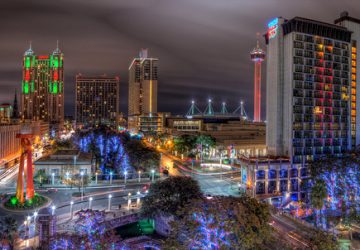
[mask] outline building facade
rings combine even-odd
[[[7,103],[3,103],[1,104],[0,105],[0,124],[9,124],[11,123],[11,119],[13,114],[13,109],[11,105],[12,104]]]
[[[298,191],[304,199],[306,183],[300,184],[308,181],[308,163],[315,161],[326,155],[340,156],[346,151],[359,144],[359,129],[356,125],[360,121],[357,115],[360,110],[357,104],[359,98],[356,93],[358,69],[357,44],[360,37],[360,20],[351,17],[346,13],[342,13],[340,18],[333,24],[298,17],[288,20],[279,17],[271,21],[268,25],[268,30],[265,36],[267,47],[267,117],[266,142],[270,156],[283,157],[289,158],[290,177],[291,181],[288,187],[289,195],[295,196]],[[259,178],[260,174],[255,177]]]
[[[31,48],[25,52],[23,60],[23,75],[22,84],[21,107],[21,113],[22,119],[38,121],[40,120],[48,122],[54,126],[59,125],[61,128],[64,118],[64,62],[63,64],[64,56],[58,47],[49,55],[36,55]]]
[[[82,124],[115,124],[119,113],[119,76],[112,77],[102,76],[91,77],[79,75],[76,76],[76,94],[75,117],[77,125]]]
[[[141,50],[138,58],[134,58],[129,68],[129,94],[128,115],[130,116],[153,113],[157,113],[157,103],[158,81],[158,58],[149,58],[147,54],[147,49]]]
[[[359,62],[360,64],[357,47],[359,47],[360,37],[360,19],[354,18],[350,16],[347,12],[342,12],[340,18],[335,20],[335,24],[340,26],[345,27],[352,32],[350,45],[351,47],[351,66],[350,71],[351,87],[349,87],[351,92],[350,104],[351,118],[350,116],[351,132],[351,145],[354,149],[354,147],[360,144],[360,116],[357,114],[360,114],[360,105],[356,103],[360,103],[360,95],[356,92],[360,89],[358,78],[359,80],[360,73]]]

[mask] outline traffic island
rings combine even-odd
[[[49,199],[46,197],[35,193],[34,197],[31,199],[25,200],[25,202],[24,203],[20,203],[16,196],[11,196],[10,198],[6,200],[4,204],[3,204],[6,209],[11,210],[18,211],[31,210],[42,207],[48,203]]]

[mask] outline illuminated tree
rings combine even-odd
[[[267,205],[259,203],[254,199],[247,197],[238,198],[230,197],[215,197],[211,200],[205,199],[199,199],[188,204],[181,209],[177,214],[177,219],[172,222],[172,232],[170,237],[164,243],[164,249],[171,249],[170,245],[177,241],[188,249],[263,249],[266,244],[270,242],[271,236],[271,230],[268,224],[269,212]]]

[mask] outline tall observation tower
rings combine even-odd
[[[260,122],[261,120],[261,65],[265,58],[265,52],[259,47],[259,43],[257,40],[257,46],[251,51],[250,56],[251,54],[251,59],[254,63],[255,68],[254,71],[254,122]]]

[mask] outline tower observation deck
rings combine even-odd
[[[262,63],[265,59],[265,52],[259,47],[259,43],[257,40],[257,46],[250,52],[251,59],[254,63],[254,122],[260,122],[261,120],[261,65]]]

